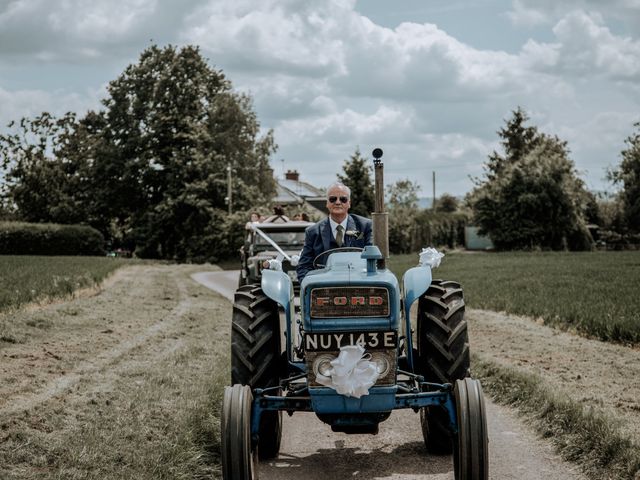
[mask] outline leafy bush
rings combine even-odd
[[[250,216],[251,211],[239,211],[229,215],[222,210],[204,207],[205,208],[181,208],[181,215],[176,215],[177,221],[172,229],[163,229],[151,221],[145,230],[140,230],[139,235],[135,240],[136,246],[135,255],[141,258],[158,259],[166,259],[179,262],[196,263],[215,263],[239,259],[239,249],[243,244],[246,233],[245,226]],[[174,238],[176,229],[181,230],[181,239]]]
[[[41,224],[18,222],[0,222],[0,253],[7,255],[105,255],[104,238],[100,232],[88,226],[78,225]]]
[[[454,248],[465,244],[465,239],[464,234],[468,219],[467,215],[463,213],[434,212],[429,210],[424,210],[418,215],[416,228],[415,245],[414,252],[425,246],[446,246],[450,248]]]
[[[423,210],[413,209],[408,208],[399,208],[389,216],[389,248],[392,253],[407,253],[419,251],[422,247],[435,246],[453,248],[464,245],[464,230],[468,220],[467,214],[461,213],[434,212],[430,210]]]
[[[599,232],[599,239],[602,245],[608,250],[636,250],[640,249],[640,234],[623,234],[609,230],[604,230]]]

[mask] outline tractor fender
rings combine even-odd
[[[432,275],[431,268],[427,266],[417,266],[406,271],[403,277],[404,307],[408,319],[408,313],[410,312],[410,308],[414,301],[427,291],[432,281]]]
[[[281,305],[285,310],[289,310],[294,297],[293,285],[290,277],[282,271],[265,269],[262,272],[261,286],[264,293],[270,298]]]

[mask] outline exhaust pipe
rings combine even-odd
[[[372,153],[374,158],[375,192],[375,209],[372,214],[373,242],[380,250],[384,258],[379,261],[378,267],[383,269],[386,268],[386,261],[389,256],[388,229],[388,214],[384,210],[384,191],[383,168],[383,164],[381,160],[383,153],[382,149],[376,147]]]

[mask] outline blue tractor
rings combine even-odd
[[[225,388],[222,408],[221,431],[223,479],[258,479],[257,461],[278,456],[282,432],[282,412],[313,412],[335,432],[376,434],[380,423],[387,419],[394,409],[412,409],[418,413],[427,452],[453,455],[455,480],[488,480],[488,441],[484,400],[480,382],[469,377],[470,355],[462,289],[458,283],[432,279],[431,267],[426,264],[412,268],[403,275],[402,286],[385,265],[388,254],[387,219],[383,203],[381,149],[373,151],[376,187],[376,210],[373,214],[374,245],[363,249],[341,248],[326,252],[315,261],[317,268],[305,277],[300,288],[300,311],[296,311],[291,277],[278,269],[277,262],[263,271],[261,285],[240,286],[235,295],[232,323],[232,386]]]

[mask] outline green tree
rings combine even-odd
[[[585,221],[592,224],[601,225],[603,220],[601,215],[600,208],[596,195],[592,192],[586,190],[585,194],[584,217]]]
[[[196,47],[188,46],[179,50],[171,46],[161,49],[155,46],[144,51],[136,65],[130,65],[119,78],[109,84],[109,97],[104,101],[106,125],[101,133],[106,142],[103,176],[111,181],[111,190],[120,190],[125,201],[117,208],[124,213],[116,215],[132,233],[141,252],[148,256],[183,259],[196,255],[198,237],[211,237],[219,227],[217,210],[226,210],[227,180],[227,167],[233,167],[234,206],[239,209],[247,209],[270,198],[275,188],[268,160],[275,147],[271,132],[259,139],[259,125],[248,96],[235,93],[222,73],[209,67]]]
[[[142,52],[138,63],[129,65],[121,75],[109,84],[103,110],[89,113],[77,122],[72,115],[58,121],[46,114],[34,121],[23,121],[23,128],[35,141],[22,133],[0,138],[0,151],[12,183],[7,193],[25,219],[39,221],[84,221],[99,229],[110,240],[127,244],[144,256],[176,259],[213,258],[226,246],[222,230],[227,208],[227,167],[233,170],[233,200],[235,210],[246,210],[268,200],[276,190],[268,159],[276,149],[271,130],[262,136],[250,97],[234,92],[222,72],[211,68],[196,47],[188,46],[182,48],[153,46]]]
[[[387,188],[387,192],[389,207],[390,210],[401,208],[418,209],[418,200],[419,184],[408,179],[402,179],[393,184],[389,185]]]
[[[506,125],[497,132],[500,138],[504,153],[492,152],[485,167],[485,172],[487,179],[492,180],[501,175],[505,168],[516,163],[540,143],[543,137],[538,131],[535,126],[524,126],[529,119],[527,114],[519,105],[512,113],[512,117],[506,120]]]
[[[567,248],[581,250],[591,248],[590,239],[583,216],[587,196],[583,183],[577,176],[573,163],[569,158],[566,142],[543,134],[537,134],[535,141],[536,146],[521,157],[504,166],[500,172],[476,188],[472,194],[472,201],[475,219],[482,233],[489,234],[497,249],[562,249]]]
[[[620,196],[622,203],[624,220],[627,228],[630,232],[640,233],[640,122],[633,124],[638,130],[628,137],[625,141],[627,148],[621,152],[622,160],[618,168],[609,174],[609,178],[618,184],[622,184],[622,189]]]
[[[23,118],[17,125],[13,122],[8,126],[12,133],[0,134],[0,157],[5,179],[2,192],[6,209],[14,208],[19,218],[31,222],[78,223],[86,220],[86,211],[82,202],[77,198],[77,194],[82,188],[83,178],[79,166],[64,155],[67,143],[78,127],[74,114],[69,113],[59,119],[45,112],[33,119]]]
[[[392,252],[397,253],[410,253],[413,249],[413,240],[416,229],[416,219],[419,212],[418,203],[418,194],[419,188],[418,184],[408,179],[402,179],[387,187],[389,222],[389,247]]]
[[[371,177],[372,166],[368,164],[367,159],[361,155],[358,147],[355,152],[343,165],[343,175],[338,174],[337,176],[340,181],[351,189],[351,205],[350,212],[356,214],[368,217],[375,208],[374,197],[374,189]]]
[[[449,194],[445,193],[438,199],[437,199],[435,207],[436,212],[448,213],[452,213],[458,211],[458,203],[459,203],[457,198]]]
[[[565,142],[556,137],[539,133],[535,126],[526,126],[527,114],[519,107],[498,133],[501,138],[504,154],[492,152],[485,167],[485,179],[476,183],[476,187],[469,197],[474,213],[474,217],[482,233],[489,234],[498,249],[542,248],[547,249],[559,249],[563,248],[580,249],[590,248],[590,237],[585,226],[584,214],[588,198],[583,183],[578,177]]]

